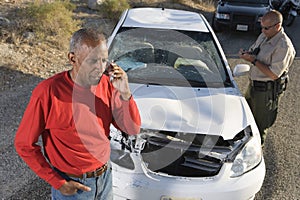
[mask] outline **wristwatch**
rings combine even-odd
[[[256,57],[251,63],[255,66],[255,65],[257,61]]]

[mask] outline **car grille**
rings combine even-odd
[[[250,24],[256,21],[256,17],[255,16],[243,15],[238,14],[234,14],[232,18],[233,20],[233,22],[237,23],[241,23]]]
[[[143,136],[146,141],[145,145],[141,153],[143,161],[149,170],[159,173],[163,173],[174,176],[195,177],[210,177],[218,174],[224,162],[236,152],[233,140],[229,141],[223,140],[222,137],[216,136],[211,136],[200,134],[183,134],[171,132],[163,132]]]

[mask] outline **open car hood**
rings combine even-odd
[[[135,100],[139,109],[142,121],[142,128],[157,130],[164,130],[191,133],[197,133],[221,136],[225,139],[231,139],[240,131],[248,125],[253,122],[254,118],[246,113],[251,113],[245,99],[233,88],[201,88],[197,89],[193,88],[171,87],[166,86],[140,85],[136,84],[131,86]]]

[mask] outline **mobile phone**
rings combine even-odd
[[[104,73],[105,75],[109,76],[111,82],[114,78],[114,73],[110,74],[108,73],[113,72],[113,63],[109,61],[107,61],[107,65],[105,70]]]

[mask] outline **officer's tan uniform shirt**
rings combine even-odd
[[[260,34],[255,43],[251,46],[249,50],[251,51],[260,46],[260,50],[257,56],[257,60],[269,66],[270,70],[279,77],[286,71],[288,71],[294,59],[296,53],[292,43],[288,36],[284,33],[283,29],[270,39],[266,38],[266,36],[262,33]],[[251,80],[266,81],[272,80],[258,69],[258,68],[252,65],[250,69],[249,77]]]

